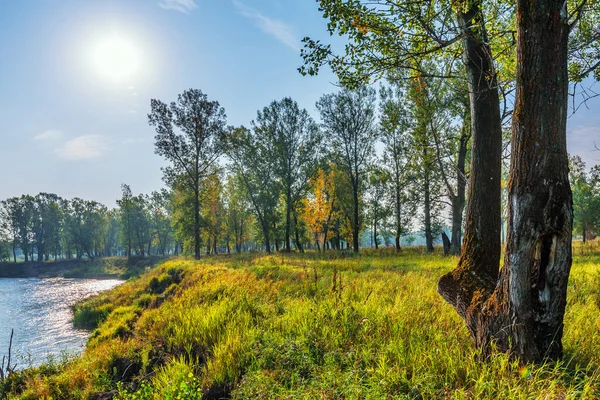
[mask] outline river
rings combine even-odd
[[[38,365],[51,357],[58,360],[65,352],[69,354],[80,353],[84,348],[90,332],[73,328],[73,316],[71,306],[80,300],[114,287],[123,282],[118,280],[73,279],[65,278],[0,278],[0,360],[7,353],[11,328],[14,328],[12,352],[16,355],[17,369]]]

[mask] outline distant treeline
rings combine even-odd
[[[461,248],[470,141],[466,110],[447,103],[426,105],[435,98],[429,91],[438,83],[440,90],[451,91],[447,84],[433,81],[380,90],[379,113],[376,113],[376,91],[368,88],[325,95],[316,103],[323,123],[318,124],[290,98],[275,101],[258,112],[250,127],[226,127],[224,110],[199,90],[187,90],[169,105],[153,99],[149,123],[156,128],[156,153],[166,158],[170,165],[162,170],[168,189],[135,196],[125,183],[116,208],[111,209],[97,202],[76,198],[69,200],[47,193],[10,198],[0,202],[0,260],[45,260],[122,255],[133,256],[184,254],[193,255],[253,251],[304,251],[307,247],[320,250],[353,248],[356,252],[360,246],[394,245],[399,251],[402,238],[412,239],[411,231],[421,232],[428,252],[444,226],[450,226],[451,251],[458,254]],[[574,229],[585,238],[600,228],[600,166],[587,169],[580,157],[572,157],[570,174],[575,214]],[[453,97],[467,93],[452,92]],[[503,184],[504,204],[507,192]]]
[[[168,206],[168,192],[154,192],[148,196],[129,196],[124,204],[120,203],[117,209],[109,209],[99,202],[76,198],[69,200],[52,193],[41,193],[35,196],[27,195],[6,199],[0,203],[0,259],[17,261],[19,257],[26,261],[47,261],[51,259],[76,259],[119,255],[176,254],[179,250],[173,237]]]

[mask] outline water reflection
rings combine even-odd
[[[84,348],[89,332],[73,328],[71,306],[79,300],[100,292],[114,287],[122,282],[118,280],[73,279],[59,278],[42,279],[34,278],[18,279],[0,278],[0,357],[7,352],[11,327],[15,330],[13,341],[13,353],[18,353],[21,357],[31,357],[31,361],[35,366],[46,360],[48,356],[59,357],[65,351],[69,353],[79,352]],[[16,359],[20,367],[26,366],[22,359]]]

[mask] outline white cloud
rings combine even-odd
[[[157,4],[164,9],[169,10],[173,10],[181,12],[187,14],[191,11],[197,8],[196,0],[162,0]]]
[[[126,138],[128,139],[124,139],[121,143],[126,145],[133,144],[144,143],[146,140],[143,138]]]
[[[59,139],[63,135],[62,131],[58,130],[48,130],[36,135],[33,139],[36,141],[47,141]]]
[[[95,158],[103,155],[108,148],[103,137],[99,135],[87,135],[75,138],[64,143],[61,147],[56,149],[56,153],[60,158],[68,160],[79,160]]]
[[[232,0],[239,13],[243,16],[251,20],[265,33],[275,38],[280,42],[289,47],[295,51],[300,51],[300,42],[297,38],[293,28],[281,20],[274,19],[266,16],[257,10],[246,5],[236,0]]]

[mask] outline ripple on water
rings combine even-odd
[[[65,351],[70,353],[79,352],[83,349],[89,335],[88,331],[73,328],[71,307],[79,300],[112,288],[123,282],[118,280],[108,280],[53,278],[44,279],[36,278],[17,279],[9,278],[0,278],[0,356],[7,352],[11,327],[15,330],[13,342],[13,352],[18,354],[17,362],[23,366],[23,359],[30,359],[33,364],[37,365],[46,360],[49,356],[58,357]]]

